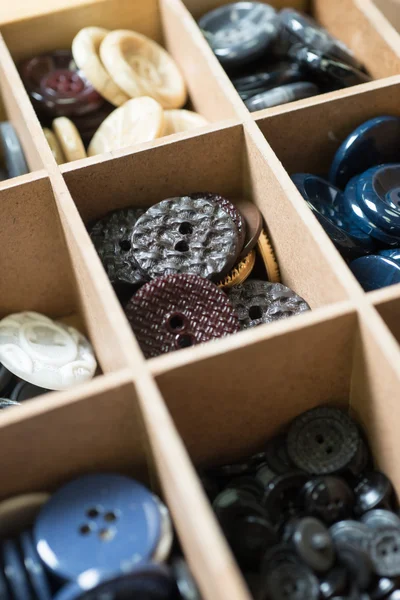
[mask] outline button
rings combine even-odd
[[[357,200],[361,209],[374,223],[378,227],[388,232],[392,235],[400,238],[400,164],[392,164],[390,165],[381,165],[377,167],[372,167],[362,174],[357,179],[356,190]]]
[[[3,600],[15,600],[11,598],[11,597],[7,587],[7,583],[2,569],[0,569],[0,598]],[[39,597],[38,600],[42,600]]]
[[[217,284],[219,287],[224,289],[233,287],[241,284],[248,279],[252,272],[255,265],[256,259],[256,254],[254,250],[253,250],[242,260],[238,263],[226,277]]]
[[[257,249],[263,261],[266,272],[267,279],[272,283],[280,283],[281,279],[279,266],[272,243],[266,229],[263,229],[257,241]]]
[[[257,71],[253,74],[247,74],[240,77],[233,78],[232,82],[244,102],[252,97],[272,89],[300,81],[304,78],[304,73],[296,63],[286,63],[288,62],[275,65],[268,70]],[[264,63],[262,68],[265,69]]]
[[[187,91],[185,82],[173,58],[159,44],[147,37],[136,32],[127,30],[116,30],[107,34],[100,46],[100,56],[103,64],[117,85],[129,96],[133,98],[148,96],[159,102],[164,109],[174,109],[183,107],[187,100]]]
[[[317,578],[305,565],[282,562],[269,570],[266,576],[266,581],[265,594],[262,598],[268,598],[268,600],[281,600],[284,598],[290,598],[290,600],[319,600],[319,583]]]
[[[400,263],[400,249],[396,248],[390,248],[392,249],[383,250],[379,251],[379,255],[393,260],[397,263]]]
[[[54,157],[58,165],[64,164],[67,161],[64,155],[60,144],[59,143],[57,138],[51,130],[47,128],[43,128],[43,132],[49,145]]]
[[[263,226],[263,218],[261,213],[254,203],[246,201],[237,201],[235,204],[243,218],[245,223],[245,239],[243,248],[239,256],[238,260],[241,260],[250,255],[249,254],[256,246],[261,234]]]
[[[241,249],[239,232],[235,222],[218,201],[218,196],[211,197],[207,194],[202,197],[183,196],[165,200],[149,208],[136,224],[131,237],[132,249],[139,267],[151,278],[180,273],[187,273],[217,280],[229,272],[236,262]]]
[[[40,509],[49,498],[49,494],[41,492],[25,494],[6,499],[0,502],[0,535],[3,539],[7,537],[11,537],[31,527]]]
[[[343,142],[335,154],[331,167],[329,177],[333,184],[343,189],[352,177],[361,174],[371,167],[385,163],[391,163],[400,162],[400,148],[399,144],[400,134],[400,118],[398,117],[384,115],[368,120],[356,128]]]
[[[285,474],[277,476],[273,481],[269,483],[266,489],[263,504],[266,509],[271,521],[277,524],[289,518],[300,515],[302,511],[300,492],[309,477],[306,474],[298,471],[292,471]]]
[[[72,52],[75,62],[100,95],[113,105],[120,106],[131,98],[121,90],[104,67],[99,54],[99,49],[109,30],[98,27],[85,27],[78,32],[72,43]]]
[[[128,573],[122,574],[108,578],[99,581],[89,573],[87,579],[84,576],[79,579],[79,583],[74,583],[68,584],[63,588],[54,596],[54,600],[91,600],[125,598],[147,598],[153,600],[176,600],[176,585],[170,571],[167,566],[150,563],[143,565],[137,566]]]
[[[240,323],[241,329],[246,329],[273,322],[285,318],[297,315],[310,309],[309,305],[299,296],[289,288],[279,283],[271,283],[259,280],[248,280],[242,284],[234,287],[228,290],[228,297],[238,315]]]
[[[333,566],[335,559],[335,554],[332,539],[329,532],[322,522],[312,517],[306,517],[288,523],[285,529],[284,536],[285,541],[292,544],[300,558],[309,567],[315,571],[320,572],[325,572],[330,570]]]
[[[173,560],[171,566],[172,572],[175,578],[180,595],[181,600],[202,600],[198,587],[188,567],[187,563],[183,559],[178,557]]]
[[[52,320],[41,314],[33,312],[23,312],[10,315],[0,321],[0,360],[13,374],[35,385],[53,390],[59,390],[66,389],[89,380],[94,376],[97,366],[92,347],[82,334],[72,327],[67,326],[60,322]]]
[[[288,452],[291,459],[298,468],[315,475],[331,474],[345,469],[357,452],[360,438],[356,424],[342,411],[330,407],[317,407],[302,414],[293,421],[288,432]]]
[[[368,233],[359,228],[345,210],[345,202],[342,192],[327,181],[314,175],[306,174],[294,174],[292,179],[297,188],[336,247],[345,259],[354,259],[369,253],[375,249],[375,244]]]
[[[9,399],[4,398],[0,398],[0,410],[8,409],[9,408],[15,406],[20,406],[20,403]]]
[[[372,539],[370,553],[375,571],[378,575],[385,577],[393,577],[400,576],[400,530],[392,528],[394,529],[386,530],[376,531]]]
[[[278,34],[278,24],[277,13],[271,6],[257,2],[247,2],[237,2],[220,7],[205,14],[198,23],[217,58],[227,68],[233,68],[253,61],[262,55]]]
[[[235,312],[226,295],[216,285],[205,279],[194,275],[181,274],[160,277],[142,287],[132,298],[125,308],[125,312],[145,356],[149,358],[172,351],[189,347],[234,333],[239,330],[239,322]]]
[[[14,600],[34,600],[30,590],[29,584],[26,572],[19,553],[17,545],[13,540],[5,540],[2,545],[2,556],[4,572],[7,580],[10,591]]]
[[[353,492],[346,482],[342,478],[331,476],[325,476],[312,479],[307,482],[303,489],[304,506],[306,513],[317,517],[323,520],[326,524],[331,524],[337,521],[345,519],[351,516],[355,500]]]
[[[294,466],[287,452],[287,436],[286,433],[272,437],[267,443],[265,451],[266,453],[265,459],[270,469],[277,474],[284,474],[292,470]]]
[[[348,588],[349,578],[346,569],[342,566],[334,566],[329,572],[323,575],[323,577],[320,581],[320,591],[321,597],[325,600],[329,600],[345,594]]]
[[[12,178],[23,175],[28,173],[29,171],[21,144],[15,129],[11,123],[7,122],[0,122],[0,144],[1,144],[9,178]]]
[[[137,287],[144,284],[148,279],[144,273],[140,270],[134,258],[130,239],[134,227],[137,221],[145,211],[144,209],[128,207],[114,211],[91,224],[88,228],[91,240],[95,247],[109,278],[110,282],[118,287],[127,286],[132,290],[131,296],[136,286]]]
[[[81,115],[94,112],[105,102],[75,63],[70,50],[58,50],[53,52],[36,56],[20,64],[20,71],[22,79],[34,106],[38,113],[53,117],[69,117],[75,115]]]
[[[105,119],[96,132],[88,148],[88,156],[92,156],[135,145],[139,143],[152,141],[162,136],[164,129],[164,113],[160,104],[151,98],[147,97],[143,97],[130,100],[120,107],[116,109]]]
[[[385,577],[380,577],[373,587],[370,591],[371,600],[382,600],[388,598],[391,593],[396,590],[399,582],[394,579],[389,578]]]
[[[360,520],[371,529],[375,530],[396,528],[400,530],[400,519],[398,515],[391,511],[383,509],[375,509],[367,512],[361,516]]]
[[[117,576],[150,559],[155,553],[160,542],[161,526],[160,511],[155,497],[144,486],[133,480],[124,476],[109,474],[97,474],[81,477],[61,487],[44,506],[37,517],[33,531],[34,540],[41,559],[50,572],[65,580],[76,580],[84,571],[92,570],[98,579],[104,576]]]
[[[95,133],[103,122],[115,109],[113,105],[107,102],[105,102],[102,108],[93,113],[87,115],[71,117],[71,121],[74,123],[78,130],[84,143],[85,147],[88,147]]]
[[[40,387],[38,387],[27,382],[22,380],[20,380],[17,384],[12,391],[10,395],[10,399],[19,403],[32,398],[48,393],[50,391]]]
[[[383,508],[389,510],[393,509],[394,492],[393,487],[390,481],[382,472],[377,471],[373,471],[363,475],[359,480],[354,489],[356,498],[356,502],[354,510],[356,514],[360,516],[370,510],[377,508]]]
[[[346,475],[351,478],[360,476],[364,471],[368,470],[371,466],[371,454],[366,442],[365,442],[361,436],[360,439],[358,450],[355,456],[352,460],[347,467],[347,471]]]
[[[262,501],[264,494],[264,486],[262,482],[257,478],[250,476],[243,475],[233,479],[226,485],[230,489],[242,490],[252,495],[258,502]]]
[[[306,98],[312,97],[321,93],[320,89],[315,84],[303,81],[282,85],[253,96],[244,102],[250,112],[254,112],[292,102]]]
[[[262,484],[264,489],[267,489],[269,484],[276,478],[277,474],[277,473],[272,470],[266,463],[265,465],[263,465],[257,470],[256,475],[256,479]]]
[[[6,397],[8,397],[8,391],[13,384],[13,376],[11,372],[7,369],[0,362],[0,396],[2,395]]]
[[[369,549],[371,538],[372,540],[372,531],[364,524],[354,520],[344,520],[334,524],[330,528],[330,532],[335,545],[344,544],[352,547],[356,549]]]
[[[72,121],[65,117],[59,117],[53,121],[53,129],[67,162],[70,162],[81,159],[86,158],[87,154],[82,140],[78,130]]]
[[[357,259],[351,262],[349,266],[353,274],[357,279],[365,292],[371,291],[395,284],[400,283],[400,264],[382,256],[371,255]]]
[[[367,590],[370,586],[373,576],[373,567],[370,556],[369,550],[361,547],[356,548],[352,545],[344,542],[335,543],[338,563],[346,567],[351,580],[358,590]]]
[[[33,542],[31,532],[27,531],[20,535],[19,541],[22,553],[25,570],[34,593],[35,600],[52,600],[52,595],[49,583],[35,546]]]
[[[178,133],[189,131],[207,126],[209,123],[203,116],[193,111],[176,109],[172,110],[168,110],[164,111],[164,129],[163,136],[167,136]]]

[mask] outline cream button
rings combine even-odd
[[[163,135],[164,127],[164,112],[160,104],[153,99],[148,97],[142,97],[140,98],[132,99],[111,113],[103,122],[93,137],[88,149],[88,155],[91,156],[133,145],[138,143],[151,141]]]
[[[54,157],[58,165],[65,164],[63,163],[67,162],[65,158],[60,145],[55,135],[51,130],[47,128],[43,128],[43,131]]]
[[[203,116],[191,111],[185,110],[165,110],[164,115],[165,122],[164,129],[164,136],[187,131],[203,127],[209,124],[207,120]]]
[[[124,30],[116,30],[106,36],[100,46],[100,58],[117,85],[131,97],[149,96],[156,100],[166,109],[181,108],[186,102],[187,92],[184,80],[173,58],[158,44],[145,36],[132,31]]]
[[[82,71],[98,93],[115,106],[119,106],[126,102],[129,98],[117,85],[102,64],[99,54],[100,45],[109,32],[107,29],[96,27],[86,27],[78,32],[72,43],[72,51],[75,62]]]
[[[53,121],[53,129],[67,162],[78,160],[87,157],[86,151],[80,135],[74,123],[65,117],[59,117]]]

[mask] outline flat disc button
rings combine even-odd
[[[388,530],[383,530],[376,532],[372,539],[370,553],[375,570],[378,575],[388,577],[396,577],[400,575],[400,531],[397,529],[392,529]]]
[[[234,333],[239,330],[239,323],[234,309],[225,294],[216,285],[201,277],[192,275],[173,275],[165,277],[160,277],[142,287],[132,298],[125,309],[127,317],[147,359],[164,353],[189,347]]]
[[[277,13],[271,6],[258,2],[250,2],[244,1],[222,6],[204,15],[199,21],[199,25],[216,56],[225,67],[233,68],[252,61],[261,56],[276,37],[278,32],[277,19]]]
[[[262,596],[271,600],[282,600],[285,598],[290,598],[290,600],[319,600],[319,584],[318,580],[311,570],[304,565],[298,564],[283,563],[270,570],[266,578],[266,595]]]
[[[291,459],[296,466],[308,473],[317,475],[330,474],[345,469],[357,452],[360,438],[357,426],[343,411],[328,407],[319,407],[305,412],[294,420],[288,432],[288,452]]]
[[[241,250],[238,228],[226,209],[207,194],[200,198],[196,193],[193,198],[189,195],[165,200],[149,208],[136,224],[133,230],[131,240],[133,253],[140,268],[151,278],[181,273],[189,273],[217,281],[233,267]]]
[[[330,524],[351,516],[355,500],[354,495],[351,489],[344,479],[332,476],[325,476],[312,479],[305,485],[303,491],[305,512],[321,519],[326,523]]]
[[[394,528],[400,530],[400,518],[398,515],[391,511],[383,509],[375,509],[363,514],[360,520],[371,529],[375,530],[388,529]]]

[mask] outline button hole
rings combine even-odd
[[[90,531],[92,530],[90,525],[88,524],[83,524],[79,529],[80,534],[83,535],[87,535],[92,532]]]
[[[182,222],[179,228],[179,233],[181,233],[183,235],[189,235],[193,233],[193,229],[192,225],[188,222]]]
[[[189,250],[189,246],[187,242],[184,240],[180,240],[175,246],[175,250],[179,252],[186,252]]]
[[[113,511],[108,511],[104,516],[104,520],[107,522],[113,522],[117,520],[117,514]]]
[[[120,240],[119,243],[119,245],[122,251],[126,252],[130,250],[131,248],[131,242],[128,240]]]

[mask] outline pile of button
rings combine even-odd
[[[18,136],[12,124],[6,121],[7,122],[0,122],[0,142],[1,150],[0,154],[4,157],[4,165],[0,163],[0,182],[9,179],[25,174],[29,172],[24,153]]]
[[[28,494],[0,502],[0,529],[2,536],[0,558],[0,597],[4,600],[96,600],[108,598],[145,598],[151,600],[200,600],[200,594],[184,560],[176,554],[167,565],[173,541],[173,531],[168,510],[158,497],[137,481],[122,475],[105,473],[82,476],[64,485],[51,496],[44,493]]]
[[[147,358],[212,340],[246,329],[301,313],[310,309],[305,301],[280,282],[279,268],[260,212],[254,204],[244,201],[234,204],[228,199],[214,193],[198,193],[164,200],[146,210],[132,207],[113,211],[89,226],[89,233],[111,281],[122,302],[128,319],[144,353]],[[261,274],[260,278],[248,279],[258,269]]]
[[[278,13],[272,6],[260,2],[241,1],[222,6],[204,15],[199,21],[199,25],[216,56],[226,70],[241,97],[251,112],[290,102],[322,93],[367,82],[371,79],[351,50],[321,27],[311,18],[293,9],[283,9]]]
[[[93,348],[85,337],[75,328],[53,320],[44,315],[33,312],[22,312],[9,315],[0,321],[0,409],[18,405],[25,400],[45,393],[51,390],[64,390],[89,380],[94,376],[97,366]]]
[[[257,600],[384,600],[398,600],[400,587],[400,521],[397,501],[392,484],[382,472],[373,469],[371,455],[362,433],[355,422],[341,410],[329,406],[312,409],[295,418],[287,431],[271,439],[263,451],[244,461],[212,469],[201,477],[219,522]]]
[[[206,119],[197,113],[182,109],[187,99],[186,84],[173,58],[154,41],[141,34],[127,30],[110,31],[97,27],[86,27],[78,32],[72,43],[72,50],[62,49],[36,56],[20,64],[21,77],[33,103],[56,161],[60,164],[152,140],[160,137],[208,125]]]
[[[328,179],[309,174],[296,174],[292,176],[293,181],[321,224],[345,259],[349,262],[350,268],[366,292],[400,282],[400,117],[384,115],[369,120],[357,127],[344,141],[335,154]]]

